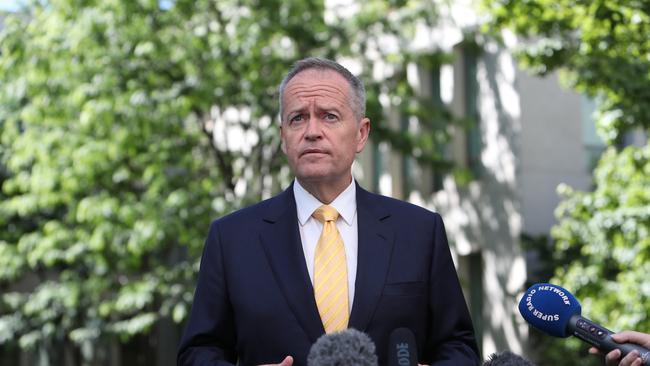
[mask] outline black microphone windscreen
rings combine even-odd
[[[399,328],[392,331],[389,338],[388,363],[389,366],[417,366],[418,362],[417,349],[415,337],[412,331],[406,328]]]
[[[378,361],[375,352],[375,346],[369,336],[364,333],[354,329],[348,329],[342,331],[323,335],[313,344],[308,355],[307,366],[378,366]]]
[[[535,366],[532,362],[509,351],[506,351],[500,354],[492,354],[488,360],[482,366]]]

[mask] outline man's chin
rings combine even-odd
[[[341,173],[337,174],[331,171],[323,170],[309,170],[305,169],[303,170],[299,170],[294,173],[296,177],[300,182],[304,182],[310,184],[317,184],[321,183],[331,185],[338,185],[342,182],[347,181],[348,184],[351,177],[351,172],[346,178],[346,175]]]
[[[335,180],[337,179],[338,175],[326,167],[318,166],[303,166],[302,168],[295,171],[295,175],[298,179],[302,181],[315,182],[325,182]]]
[[[302,171],[296,173],[296,177],[301,181],[311,182],[326,181],[330,179],[329,175],[324,172],[316,171]]]

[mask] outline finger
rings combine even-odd
[[[268,364],[258,365],[261,366],[292,366],[293,364],[293,360],[292,356],[286,356],[284,360],[280,363],[276,364]]]
[[[606,354],[605,358],[605,362],[607,366],[617,366],[618,364],[618,360],[620,359],[621,355],[621,354],[620,350],[616,349]]]
[[[630,366],[638,359],[640,355],[639,355],[638,351],[634,350],[633,350],[620,361],[619,366]]]
[[[616,342],[621,343],[629,342],[641,344],[643,343],[643,341],[648,339],[650,335],[634,331],[627,331],[623,331],[612,335],[612,337]]]
[[[598,349],[599,348],[594,347],[590,347],[588,351],[589,353],[595,355],[599,355],[603,353]]]

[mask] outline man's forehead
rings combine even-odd
[[[296,75],[289,81],[285,90],[285,96],[292,95],[300,97],[307,97],[312,94],[322,93],[331,96],[339,96],[345,98],[349,97],[350,87],[348,82],[343,76],[332,70],[326,70],[310,69],[301,72]]]

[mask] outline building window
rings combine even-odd
[[[596,122],[594,118],[594,112],[596,111],[597,103],[594,99],[583,96],[581,99],[582,133],[582,137],[585,150],[586,159],[585,163],[586,171],[591,172],[595,168],[606,145],[598,135],[596,129]]]
[[[477,68],[478,58],[480,49],[474,42],[466,42],[461,44],[460,55],[462,62],[463,81],[464,116],[469,121],[470,125],[465,135],[466,143],[466,162],[467,166],[473,174],[475,178],[481,177],[483,168],[481,162],[481,156],[482,146],[480,126],[480,116],[478,110],[478,93]]]
[[[433,101],[434,108],[441,110],[442,108],[446,108],[442,101],[441,90],[441,71],[439,66],[434,66],[429,70],[431,90],[431,97]],[[434,193],[443,189],[443,172],[432,168],[432,187]],[[435,147],[437,152],[442,156],[447,156],[447,151],[446,146],[438,143]],[[434,125],[441,125],[438,123],[434,123]]]
[[[484,304],[483,289],[483,273],[484,269],[482,251],[478,251],[459,257],[458,270],[463,291],[472,319],[479,349],[479,352],[482,352],[482,344],[481,340],[484,328],[483,321],[483,308]]]

